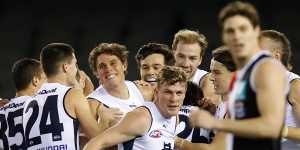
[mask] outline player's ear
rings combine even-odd
[[[277,60],[281,60],[281,56],[282,56],[280,52],[277,50],[274,52],[274,56]]]
[[[126,60],[123,65],[124,69],[123,67],[124,71],[126,71],[128,67],[128,62]]]
[[[154,87],[153,97],[153,101],[157,100],[158,88],[157,86],[155,89]]]
[[[34,76],[32,80],[32,85],[36,87],[36,85],[37,87],[40,79],[38,77]]]
[[[68,71],[69,69],[69,65],[67,63],[63,63],[62,68],[62,70],[64,73]]]

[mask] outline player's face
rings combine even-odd
[[[76,82],[77,65],[77,60],[74,54],[73,53],[73,57],[71,61],[70,62],[70,63],[65,64],[68,65],[67,73],[68,79],[70,81],[68,81],[70,85],[73,85],[75,81]]]
[[[224,21],[223,28],[223,41],[226,46],[228,46],[231,51],[233,57],[240,59],[246,58],[252,55],[253,51],[256,47],[258,43],[258,37],[260,30],[258,26],[254,28],[250,21],[245,17],[238,15],[230,17]]]
[[[158,75],[161,70],[165,65],[164,55],[156,53],[149,55],[144,59],[140,61],[140,73],[141,79],[154,85],[156,85],[157,80],[158,76]]]
[[[199,44],[198,43],[188,44],[181,42],[179,42],[175,50],[174,49],[175,64],[176,66],[181,67],[184,71],[186,75],[189,79],[192,78],[192,77],[197,69],[197,68],[201,63],[202,57],[201,59],[200,53],[202,50]]]
[[[184,82],[178,82],[172,85],[171,85],[164,83],[158,87],[155,91],[155,92],[157,99],[156,98],[158,106],[158,107],[163,116],[167,118],[177,115],[180,109],[184,99],[186,91],[186,83]]]
[[[96,64],[98,77],[101,83],[106,86],[114,85],[114,86],[119,84],[123,82],[125,80],[125,76],[124,72],[125,72],[127,68],[126,64],[122,64],[121,60],[116,56],[115,55],[103,53],[104,54],[100,54],[97,58],[97,60]]]
[[[216,94],[224,95],[224,94],[228,93],[229,89],[229,86],[232,75],[232,73],[221,63],[212,59],[211,62],[210,66],[211,74],[211,79],[213,83]]]

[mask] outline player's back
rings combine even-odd
[[[8,149],[9,145],[8,147],[8,139],[6,135],[7,127],[7,123],[5,115],[5,110],[4,106],[2,107],[0,107],[0,150]]]
[[[5,112],[5,116],[7,124],[7,125],[5,133],[8,143],[8,148],[6,149],[16,150],[14,149],[23,150],[21,149],[25,150],[26,148],[25,142],[24,131],[22,124],[23,120],[22,113],[23,115],[23,109],[26,101],[28,101],[32,99],[32,97],[30,96],[22,96],[18,97],[11,99],[9,103],[8,103],[3,107]]]
[[[25,130],[25,134],[27,146],[28,150],[35,149],[58,149],[63,150],[70,149],[74,150],[79,149],[79,121],[68,114],[65,107],[64,102],[65,97],[71,88],[58,83],[45,83],[34,98],[33,100],[27,102],[24,109],[23,126]]]

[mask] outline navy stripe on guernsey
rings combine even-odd
[[[74,135],[74,141],[75,147],[76,149],[74,150],[78,150],[78,147],[79,145],[75,143],[79,143],[79,139],[77,138],[78,134],[77,136],[78,132],[77,132],[79,129],[79,123],[78,119],[71,116],[67,111],[65,105],[65,100],[66,96],[72,88],[69,88],[66,92],[63,98],[63,107],[65,112],[69,117],[73,119]]]
[[[258,109],[257,104],[256,92],[251,88],[250,81],[250,77],[254,67],[257,63],[263,59],[272,57],[270,56],[265,54],[261,54],[257,59],[253,61],[253,63],[249,66],[245,72],[243,78],[236,82],[242,82],[244,86],[238,88],[244,88],[243,93],[239,93],[238,95],[242,95],[244,96],[239,96],[235,99],[234,103],[235,111],[235,118],[236,120],[240,120],[257,117],[261,115]],[[280,138],[276,139],[267,138],[261,139],[253,139],[241,137],[234,135],[233,148],[235,150],[280,150],[281,145],[280,147],[281,141],[280,143]]]
[[[133,150],[134,142],[136,138],[140,137],[142,136],[138,136],[133,139],[129,141],[123,143],[122,146],[123,144],[123,149],[126,150]],[[149,128],[147,132],[145,133],[148,133],[151,128],[153,120],[151,112],[152,111],[148,110],[150,109],[144,106],[139,106],[141,107],[138,107],[135,109],[140,108],[146,108],[147,110],[150,114],[151,119],[151,123]]]
[[[133,150],[134,140],[137,138],[135,138],[131,140],[123,143],[123,146],[124,150]]]
[[[28,146],[28,150],[49,149],[57,149],[55,148],[64,149],[70,149],[79,150],[79,138],[76,136],[79,136],[79,120],[69,114],[66,108],[65,103],[66,95],[71,91],[71,87],[57,83],[44,83],[38,93],[33,100],[26,102],[26,108],[23,114],[23,127],[25,127],[28,134],[27,140],[37,137],[40,139],[40,142],[33,143],[32,145]],[[32,121],[32,114],[37,114],[37,115],[33,123]],[[53,132],[57,133],[59,132],[58,136],[53,136]],[[58,131],[50,131],[50,127]],[[32,107],[32,103],[33,104],[38,106],[36,107]],[[27,125],[30,126],[27,131]],[[33,111],[37,111],[37,112],[33,113]],[[40,132],[44,130],[44,133]],[[32,111],[27,111],[31,109]],[[46,122],[44,121],[46,117]],[[59,124],[59,127],[56,125]],[[59,118],[52,118],[57,117]],[[37,108],[39,109],[33,109]]]
[[[80,136],[76,134],[78,134],[79,126],[79,121],[77,120],[73,120],[74,132],[74,136],[75,150],[78,150],[78,147],[79,145],[75,143],[79,143],[79,139],[78,138],[76,138]]]
[[[66,114],[71,118],[75,120],[77,120],[77,119],[73,117],[67,112],[65,104],[65,100],[66,96],[72,88],[69,88],[65,93],[63,99],[63,107]]]
[[[299,76],[296,77],[289,81],[289,84],[293,84],[291,83],[295,80],[300,80]],[[287,100],[290,105],[293,106],[295,105],[291,102],[289,97],[290,95],[288,93],[287,98]]]

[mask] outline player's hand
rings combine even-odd
[[[194,107],[191,111],[190,114],[189,118],[190,124],[193,127],[199,127],[208,129],[212,129],[216,123],[216,119],[210,114],[210,112]]]
[[[211,113],[211,114],[215,114],[217,107],[212,101],[211,99],[207,98],[206,99],[205,97],[201,99],[198,103],[198,104],[200,108],[205,110]]]
[[[186,142],[185,139],[183,139],[179,137],[175,137],[175,149],[178,150],[182,150],[183,148],[184,143]]]
[[[119,122],[124,115],[124,114],[120,109],[116,108],[108,108],[104,106],[101,106],[100,111],[100,115],[99,113],[100,119],[100,124],[102,120],[102,122],[108,122],[110,127],[111,126],[112,126]]]
[[[93,139],[91,140],[84,146],[83,150],[100,150],[92,145],[95,145],[95,141]]]
[[[141,92],[145,100],[152,101],[154,92],[155,86],[153,86],[149,83],[145,81],[139,80],[138,80],[134,81],[134,82],[138,88]]]

